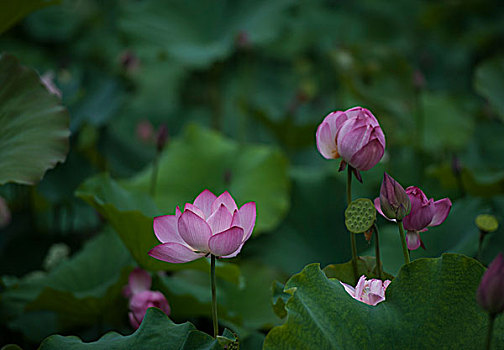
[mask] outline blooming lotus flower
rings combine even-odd
[[[150,291],[151,283],[151,277],[149,273],[139,268],[135,268],[129,275],[129,283],[123,290],[123,295],[130,298],[129,305],[130,312],[128,314],[131,326],[135,328],[138,328],[142,321],[149,307],[156,307],[162,310],[165,314],[169,315],[171,311],[168,303],[164,295],[157,291]]]
[[[380,191],[380,196],[378,199],[383,215],[390,219],[402,220],[411,210],[411,202],[403,187],[385,172]]]
[[[347,284],[340,282],[348,293],[355,299],[370,305],[374,306],[381,302],[385,300],[385,293],[386,289],[391,282],[390,280],[380,281],[382,280],[374,279],[366,280],[366,276],[362,275],[359,280],[355,288]]]
[[[327,159],[335,159],[342,158],[341,170],[347,163],[353,168],[359,170],[368,170],[378,163],[384,154],[385,144],[385,137],[377,120],[369,110],[361,107],[355,107],[344,111],[339,111],[331,113],[325,117],[323,121],[319,126],[316,133],[317,146],[320,153]]]
[[[407,230],[406,239],[409,250],[416,250],[422,244],[419,233],[427,231],[427,227],[432,227],[437,226],[444,222],[450,211],[452,204],[449,198],[444,198],[435,202],[432,198],[428,199],[421,189],[415,186],[411,186],[406,189],[406,193],[410,199],[411,205],[411,212],[403,218],[404,229]],[[390,220],[383,212],[381,206],[379,198],[376,198],[374,202],[376,209],[381,215]]]
[[[497,257],[492,262],[483,276],[477,291],[477,302],[483,309],[492,315],[496,315],[504,312],[504,257],[502,253],[499,253]]]
[[[187,203],[183,212],[177,207],[174,215],[155,216],[153,225],[155,234],[162,244],[154,247],[148,254],[154,258],[172,263],[185,263],[211,254],[218,257],[229,258],[236,256],[241,250],[243,245],[250,237],[255,224],[256,214],[256,206],[254,202],[245,203],[239,210],[230,194],[226,191],[217,197],[209,190],[205,190],[191,203]]]

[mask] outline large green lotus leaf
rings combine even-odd
[[[21,66],[16,58],[4,53],[0,58],[0,185],[9,182],[14,182],[22,184],[33,184],[42,178],[45,171],[64,161],[69,147],[68,137],[70,133],[68,129],[69,118],[67,110],[60,103],[59,99],[53,95],[43,86],[39,77],[36,72],[28,68]]]
[[[153,271],[158,270],[198,269],[209,272],[210,266],[208,259],[204,258],[183,264],[173,264],[154,259],[147,254],[152,248],[160,243],[155,236],[153,230],[153,217],[160,214],[156,206],[150,197],[142,193],[134,193],[126,190],[106,174],[102,174],[91,178],[84,182],[76,191],[76,195],[95,208],[99,213],[105,217],[116,231],[138,264],[145,269]],[[218,276],[238,284],[240,272],[238,267],[234,264],[217,262],[216,271]]]
[[[143,56],[148,55],[152,57],[160,54],[167,55],[186,65],[205,66],[218,59],[222,59],[231,54],[238,36],[242,33],[246,33],[247,39],[250,44],[260,44],[270,41],[276,37],[282,22],[279,17],[293,1],[291,0],[269,1],[221,1],[217,2],[210,0],[199,1],[197,6],[181,0],[158,1],[144,2],[125,1],[121,9],[120,27],[131,42],[131,46]]]
[[[497,56],[482,63],[477,67],[474,80],[474,84],[476,91],[490,102],[503,121],[504,119],[504,56]]]
[[[17,22],[26,16],[30,13],[46,6],[57,4],[61,0],[20,0],[18,1],[4,1],[0,3],[0,34],[12,26]]]
[[[160,310],[156,308],[150,308],[147,312],[143,321],[139,328],[132,335],[124,336],[115,332],[108,333],[98,340],[90,343],[85,343],[77,337],[73,336],[67,336],[53,335],[44,340],[40,346],[39,350],[77,350],[82,349],[101,350],[117,350],[130,349],[141,350],[168,349],[191,350],[203,350],[222,349],[217,340],[208,335],[197,330],[191,323],[175,324]]]
[[[274,328],[266,337],[264,349],[425,349],[480,349],[484,346],[488,316],[479,307],[476,302],[475,294],[484,270],[484,266],[472,259],[458,254],[444,254],[441,258],[421,259],[404,266],[387,289],[385,301],[375,306],[368,305],[354,299],[346,292],[338,280],[329,280],[316,264],[308,265],[302,272],[293,276],[286,284],[285,289],[293,295],[287,302],[288,318],[284,325]],[[495,324],[493,344],[495,349],[502,349],[504,342],[504,318],[498,318]]]
[[[254,232],[258,233],[262,231],[273,229],[285,215],[289,206],[289,180],[287,172],[287,159],[280,151],[263,145],[241,145],[234,141],[223,137],[218,133],[208,130],[193,124],[188,126],[182,137],[174,140],[159,159],[159,169],[155,200],[159,208],[166,213],[173,213],[177,205],[183,207],[184,203],[193,202],[197,195],[206,188],[218,195],[227,189],[235,199],[238,205],[251,201],[257,202],[257,218]],[[138,175],[130,180],[124,182],[125,187],[137,191],[149,192],[152,172],[152,165]]]

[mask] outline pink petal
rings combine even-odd
[[[383,217],[389,221],[396,222],[396,220],[394,219],[390,219],[384,215],[381,209],[380,198],[379,197],[377,198],[373,201],[375,208],[379,214],[383,216]]]
[[[230,213],[234,213],[234,210],[238,209],[236,204],[234,200],[229,193],[229,192],[225,191],[225,192],[215,199],[215,200],[212,204],[211,209],[212,213],[219,209],[220,205],[223,204],[225,205]]]
[[[244,241],[248,240],[252,232],[255,225],[256,217],[256,202],[248,202],[243,205],[239,210],[239,214],[241,226],[245,233],[244,237]]]
[[[159,241],[163,243],[174,242],[185,244],[178,231],[178,220],[181,214],[177,206],[177,213],[174,215],[167,215],[155,217],[153,221],[153,226],[154,232]]]
[[[140,323],[143,319],[142,317],[142,320],[137,320],[135,316],[131,311],[130,313],[129,311],[128,316],[130,323],[130,325],[135,329],[139,328],[140,324]]]
[[[359,280],[355,288],[355,297],[360,300],[361,300],[361,296],[363,292],[364,288],[366,284],[366,277],[367,276],[363,275],[359,278]]]
[[[206,189],[198,195],[194,201],[193,204],[201,210],[205,216],[205,218],[207,218],[211,215],[212,211],[211,208],[212,208],[212,204],[215,200],[217,198],[212,192],[207,189]]]
[[[316,136],[316,142],[319,153],[326,159],[335,159],[339,157],[336,144],[335,135],[331,133],[331,128],[327,122],[322,122],[317,129]]]
[[[383,156],[384,152],[384,148],[378,139],[374,139],[365,145],[353,155],[349,162],[350,165],[359,170],[363,171],[368,170],[375,166],[380,160]]]
[[[419,248],[421,244],[420,236],[418,232],[410,231],[409,230],[406,234],[406,239],[407,245],[409,250],[415,250]]]
[[[235,210],[233,214],[231,225],[232,226],[237,226],[242,227],[241,222],[240,215],[238,210]]]
[[[368,304],[374,306],[381,302],[385,300],[385,298],[384,296],[372,293],[369,293],[367,296],[367,301],[364,301]]]
[[[129,278],[129,285],[131,293],[134,294],[150,289],[152,281],[150,274],[146,271],[142,269],[137,267],[130,273]]]
[[[204,255],[204,253],[197,253],[185,246],[178,243],[163,243],[165,244],[158,245],[151,249],[148,254],[154,258],[160,260],[172,263],[183,263],[198,259]]]
[[[344,288],[348,294],[355,298],[355,289],[351,286],[347,284],[340,281],[341,284]]]
[[[232,227],[225,231],[216,234],[211,237],[208,243],[211,253],[216,256],[225,256],[234,253],[239,247],[242,244],[244,232],[242,228],[238,227]]]
[[[448,215],[451,209],[452,204],[449,198],[445,198],[434,202],[434,215],[432,219],[432,220],[428,226],[430,226],[428,227],[437,226],[444,222]]]
[[[190,203],[186,203],[184,209],[184,211],[189,210],[191,211],[200,217],[205,220],[207,218],[203,212],[202,210],[201,210],[197,207]]]
[[[203,252],[208,252],[208,241],[212,234],[211,228],[206,221],[196,214],[189,210],[185,210],[180,217],[178,221],[178,229],[179,233],[182,238],[189,246],[195,250]]]
[[[207,221],[211,229],[213,234],[221,232],[226,230],[231,227],[232,218],[233,218],[231,214],[228,210],[224,204],[221,204],[218,210],[211,214]]]
[[[370,126],[365,124],[365,122],[360,122],[355,119],[350,119],[344,123],[338,133],[337,138],[337,145],[338,151],[342,158],[349,162],[355,153],[361,149],[369,140],[371,128]]]

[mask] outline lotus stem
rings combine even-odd
[[[212,318],[213,324],[214,337],[215,339],[218,335],[218,321],[217,308],[216,287],[216,279],[215,268],[216,258],[212,253],[211,258],[211,279],[212,301]]]
[[[405,264],[411,263],[410,262],[410,258],[409,253],[407,247],[406,239],[403,226],[402,220],[398,220],[397,223],[399,228],[399,232],[401,239],[402,247],[404,256]]]
[[[493,331],[495,318],[496,318],[496,314],[490,313],[489,314],[489,322],[487,335],[486,340],[486,345],[485,349],[488,350],[492,349],[491,348],[491,344]]]
[[[357,258],[357,250],[356,245],[355,234],[351,232],[348,233],[350,233],[350,237],[352,254],[352,263],[354,278],[354,283],[356,284],[358,280],[359,276],[358,277]],[[347,206],[351,204],[352,199],[351,190],[352,172],[352,168],[349,164],[347,170]]]
[[[379,240],[379,233],[378,228],[376,224],[373,224],[373,227],[375,235],[375,256],[376,262],[378,269],[378,277],[381,281],[383,279],[382,272],[382,267],[380,255]]]

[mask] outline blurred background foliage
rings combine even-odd
[[[381,122],[387,141],[386,157],[373,169],[363,174],[364,184],[354,184],[354,197],[376,198],[384,170],[405,186],[416,185],[435,200],[449,196],[454,204],[446,223],[421,235],[427,249],[412,251],[412,258],[439,256],[444,251],[476,256],[479,232],[473,220],[481,213],[504,217],[504,5],[496,0],[425,1],[251,0],[230,1],[136,0],[63,0],[60,4],[37,10],[0,35],[0,51],[16,56],[22,64],[52,78],[70,115],[70,151],[64,163],[49,171],[35,187],[12,184],[0,185],[0,194],[5,200],[12,219],[0,222],[0,344],[17,343],[27,349],[36,347],[50,333],[74,334],[91,341],[110,330],[131,333],[127,320],[127,300],[120,295],[129,272],[137,264],[151,271],[170,270],[166,273],[154,273],[154,287],[164,292],[172,308],[171,318],[178,323],[189,320],[202,330],[210,330],[210,303],[208,263],[201,261],[182,266],[159,263],[145,254],[156,243],[151,222],[153,215],[169,214],[207,188],[219,194],[228,188],[239,204],[257,200],[258,216],[255,233],[234,262],[219,264],[219,311],[222,323],[238,333],[244,349],[259,349],[266,332],[280,321],[271,308],[271,284],[301,270],[307,263],[343,263],[350,259],[348,235],[344,227],[345,175],[337,173],[338,162],[325,160],[318,154],[315,143],[315,128],[329,112],[358,105],[369,108]],[[380,218],[382,257],[387,272],[396,274],[403,257],[395,227]],[[481,259],[486,264],[504,247],[504,224],[485,240]],[[52,1],[25,1],[26,8],[14,13],[9,4],[0,5],[6,23]],[[156,152],[156,130],[164,123],[170,132],[168,142],[161,155]],[[359,254],[374,255],[363,236],[358,238]],[[150,186],[153,168],[160,169],[154,191]]]

